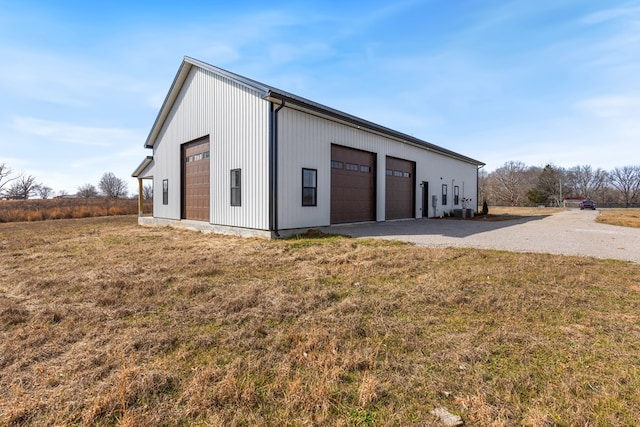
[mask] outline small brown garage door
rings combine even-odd
[[[375,166],[376,154],[336,145],[332,145],[331,152],[331,223],[340,223],[370,221],[375,220],[375,182],[376,170]]]
[[[209,138],[205,137],[182,145],[182,198],[183,202],[182,217],[185,219],[205,221],[209,221],[210,217],[209,207],[210,195],[210,150]]]
[[[388,220],[395,219],[414,218],[415,192],[415,162],[400,159],[392,157],[386,157],[386,182],[385,205],[385,218]]]

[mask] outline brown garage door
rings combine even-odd
[[[183,189],[182,193],[183,203],[183,218],[192,220],[209,221],[210,217],[209,207],[210,195],[210,157],[209,138],[207,137],[188,143],[182,145],[182,170],[183,174],[182,183]]]
[[[370,221],[375,220],[375,182],[376,170],[375,166],[376,154],[336,145],[332,145],[331,152],[331,223],[340,223]]]
[[[386,157],[386,183],[385,206],[385,218],[389,220],[393,219],[414,218],[415,192],[415,162],[400,159],[392,157]]]

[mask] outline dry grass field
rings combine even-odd
[[[515,207],[489,206],[489,214],[500,215],[527,216],[532,216],[549,215],[566,210],[565,208],[555,208],[547,207],[543,208],[535,207]]]
[[[608,209],[600,210],[599,214],[597,218],[597,222],[613,225],[640,228],[640,209],[636,208],[632,208],[628,209]]]
[[[119,199],[97,198],[93,199],[81,198],[55,198],[50,199],[8,200],[0,200],[0,223],[7,222],[36,221],[55,219],[86,218],[91,217],[138,214],[138,199]],[[153,211],[151,200],[145,201],[144,208],[145,213]]]
[[[430,411],[442,405],[472,426],[640,426],[640,265],[584,258],[463,249],[429,249],[393,242],[324,236],[280,241],[233,238],[165,228],[138,228],[134,216],[0,224],[0,425],[133,425],[298,426],[443,425]]]

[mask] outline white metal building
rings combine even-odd
[[[272,237],[297,233],[310,228],[364,221],[380,221],[438,216],[463,207],[466,202],[476,210],[478,169],[484,163],[446,149],[185,56],[144,146],[154,150],[133,173],[142,187],[143,179],[153,179],[153,217],[139,216],[140,224],[170,225],[226,233]]]

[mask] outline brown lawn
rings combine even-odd
[[[640,269],[637,264],[583,258],[464,249],[427,249],[391,242],[331,237],[278,241],[232,238],[164,228],[138,228],[135,216],[0,224],[0,425],[137,425],[291,426],[442,425],[430,412],[440,405],[461,416],[468,426],[553,425],[640,426]]]

